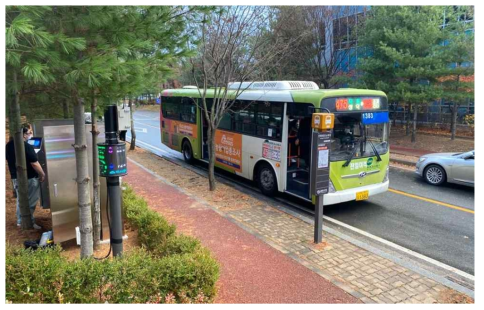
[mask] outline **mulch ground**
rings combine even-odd
[[[449,135],[445,134],[440,130],[436,130],[426,129],[422,131],[422,133],[417,132],[416,142],[412,143],[411,140],[411,134],[405,136],[405,129],[402,127],[392,126],[389,140],[391,145],[393,145],[432,152],[465,152],[474,150],[474,139],[470,139],[456,138],[455,140],[451,140]]]
[[[52,221],[50,209],[43,209],[38,202],[34,215],[36,223],[43,228],[40,230],[28,230],[26,231],[16,226],[16,199],[13,193],[13,187],[9,173],[7,172],[5,180],[6,180],[6,200],[5,204],[6,220],[6,243],[15,246],[23,246],[25,240],[39,240],[43,232],[52,230]],[[75,259],[80,258],[80,248],[74,239],[63,243],[61,245],[63,249],[63,255],[70,259]],[[124,252],[129,252],[129,250],[135,247],[138,247],[137,232],[128,225],[126,223],[125,228],[125,234],[128,238],[123,243]],[[109,244],[102,244],[94,253],[94,257],[103,257],[109,252]],[[8,171],[8,167],[6,164],[6,171]]]

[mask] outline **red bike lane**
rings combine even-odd
[[[196,237],[211,251],[220,265],[220,277],[218,283],[218,292],[215,302],[220,303],[360,303],[358,299],[352,296],[319,275],[267,244],[202,203],[187,195],[174,186],[165,182],[132,162],[128,161],[128,168],[129,174],[122,180],[131,186],[137,194],[143,197],[152,209],[160,213],[169,221],[177,226],[177,231]]]

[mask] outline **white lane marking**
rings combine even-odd
[[[391,247],[423,260],[427,262],[435,265],[459,275],[465,278],[469,279],[473,281],[475,280],[475,276],[472,275],[453,267],[440,262],[436,260],[406,248],[384,239],[369,233],[357,228],[344,223],[332,218],[323,215],[323,218],[338,225],[346,228],[364,236],[377,241]]]
[[[160,112],[159,114],[159,112],[155,112],[157,116],[154,118],[153,118],[153,114],[149,115],[151,114],[142,114],[138,112],[135,112],[136,115],[135,116],[147,117],[148,119],[159,119]]]
[[[142,141],[139,140],[135,140],[137,141],[135,142],[146,146],[147,148],[155,150],[168,154],[170,154],[169,152],[156,147],[152,145]],[[129,137],[129,139],[131,138],[130,135],[127,135],[127,140]]]
[[[159,117],[151,118],[139,118],[138,117],[134,118],[135,122],[137,120],[141,120],[156,121],[154,120],[159,121]]]
[[[159,151],[166,154],[170,154],[169,152],[156,147],[142,141],[136,141],[136,142],[146,146],[146,147],[150,149]]]
[[[372,239],[399,250],[413,256],[435,265],[455,273],[463,277],[474,281],[475,277],[472,275],[458,269],[445,264],[426,256],[406,248],[384,239],[354,227],[327,216],[323,216],[323,218],[329,221],[341,226]],[[154,149],[160,150],[165,153],[169,153],[156,147],[149,144],[139,141],[139,142],[148,146]]]
[[[135,131],[138,132],[147,133],[147,128],[135,128]]]
[[[150,127],[158,129],[159,129],[161,128],[156,126],[145,124],[147,123],[142,123],[136,120],[133,121],[140,123],[138,124],[140,124]]]

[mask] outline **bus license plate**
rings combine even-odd
[[[356,201],[363,200],[365,200],[369,198],[369,192],[367,189],[366,191],[358,192],[356,194]]]

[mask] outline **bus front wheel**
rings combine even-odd
[[[188,140],[184,140],[182,144],[182,151],[185,162],[189,163],[190,165],[193,161],[193,153],[191,145],[189,141]]]
[[[262,193],[269,196],[273,196],[276,193],[277,189],[277,181],[276,176],[273,169],[270,165],[264,163],[264,164],[259,165],[261,166],[257,169],[257,182],[258,186]]]

